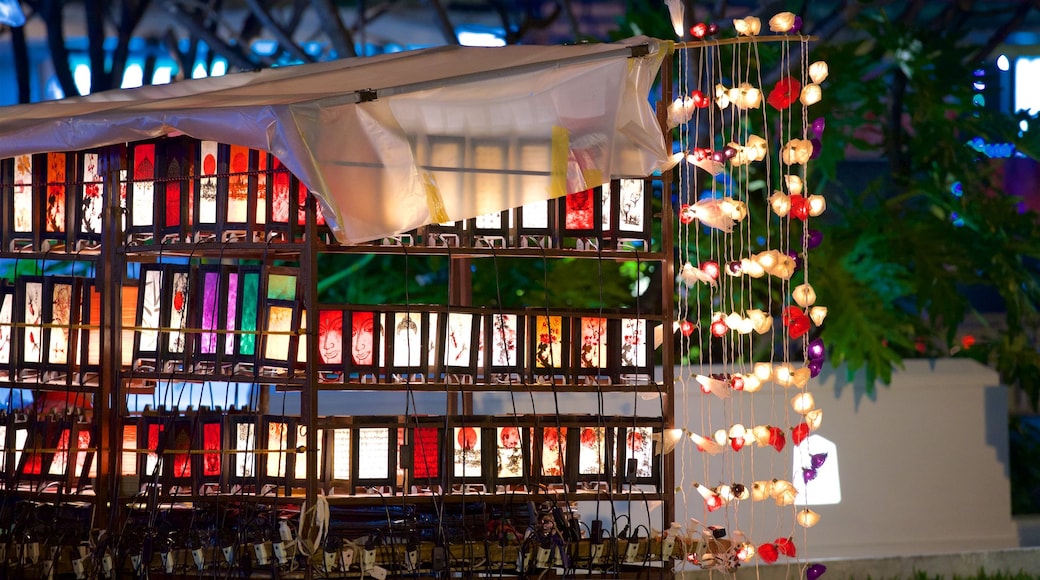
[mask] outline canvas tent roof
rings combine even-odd
[[[649,175],[667,158],[664,139],[647,98],[667,47],[654,39],[640,38],[619,43],[570,46],[448,47],[263,70],[41,103],[0,108],[0,157],[51,151],[74,151],[176,133],[266,150],[275,155],[317,195],[340,243],[356,243],[409,230],[426,223],[453,221],[518,206],[598,185],[613,177]]]

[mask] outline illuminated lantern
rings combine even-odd
[[[709,512],[715,511],[723,506],[722,498],[713,490],[697,483],[693,483],[694,488],[702,497]]]
[[[820,519],[820,514],[808,508],[804,508],[798,512],[796,517],[798,524],[806,528],[809,528],[817,524]]]
[[[822,61],[816,61],[809,66],[809,76],[813,83],[818,84],[822,83],[828,76],[829,72],[829,68],[826,62]],[[815,130],[815,122],[814,124],[814,132]],[[822,129],[818,132],[822,133]]]
[[[777,452],[781,452],[786,444],[786,436],[781,428],[773,426],[768,427],[769,433],[767,441]]]
[[[685,9],[684,0],[666,0],[666,4],[668,9],[672,26],[677,37],[683,38],[685,30]]]
[[[769,198],[770,207],[777,216],[782,217],[786,217],[789,213],[791,209],[791,201],[789,196],[779,191],[775,191]]]
[[[769,21],[769,25],[770,31],[778,33],[787,33],[793,29],[795,21],[795,15],[791,12],[781,12],[772,17]]]
[[[808,316],[817,327],[821,326],[825,319],[828,312],[827,307],[821,306],[814,306],[809,309]]]
[[[738,36],[757,36],[761,30],[761,20],[758,18],[753,16],[749,16],[742,19],[735,19],[733,22],[734,28],[738,34]]]
[[[762,386],[762,381],[758,377],[753,374],[746,375],[743,375],[743,389],[745,392],[752,393],[759,391]]]
[[[814,399],[811,393],[807,392],[796,394],[791,400],[791,404],[794,411],[799,414],[804,415],[813,410],[815,406]]]
[[[817,297],[815,291],[811,285],[807,283],[805,283],[795,287],[792,292],[792,296],[794,300],[800,307],[805,308],[812,306],[815,302]]]
[[[807,437],[810,431],[809,425],[804,422],[800,423],[792,429],[792,439],[795,445],[800,445],[803,440]]]
[[[792,195],[802,195],[804,188],[804,183],[800,176],[793,174],[788,174],[784,177],[788,193]]]
[[[772,563],[776,562],[778,558],[778,554],[776,546],[773,544],[763,544],[758,547],[757,553],[762,560],[767,563]]]
[[[725,321],[721,318],[716,318],[712,323],[710,328],[713,335],[717,337],[721,337],[725,335],[729,329]]]
[[[821,195],[810,195],[807,199],[809,217],[817,217],[823,214],[826,209],[826,199]]]
[[[820,426],[822,422],[823,409],[814,409],[805,414],[805,422],[811,431],[817,430]]]
[[[817,563],[812,563],[806,570],[806,580],[817,580],[825,573],[827,569],[825,565]]]
[[[729,394],[729,383],[709,376],[697,374],[694,379],[701,385],[701,391],[706,394],[713,394],[720,398],[726,398]]]
[[[818,84],[810,83],[802,87],[799,100],[805,106],[810,106],[819,102],[822,98],[822,89]]]
[[[773,366],[769,363],[761,362],[759,363],[755,363],[753,370],[754,376],[764,383],[772,379],[773,375]]]
[[[731,448],[735,451],[739,452],[745,444],[745,436],[746,428],[741,424],[735,424],[730,429],[728,433]]]
[[[694,442],[698,450],[709,454],[710,455],[715,455],[723,450],[723,446],[710,439],[704,437],[695,433],[691,432],[689,434],[690,439]]]
[[[789,538],[779,538],[774,541],[780,554],[792,558],[796,556],[796,549],[793,540]]]
[[[756,481],[752,484],[751,495],[753,501],[762,501],[771,497],[772,495],[772,482],[763,480],[764,481]]]
[[[691,322],[687,320],[684,320],[679,323],[679,330],[683,336],[689,337],[693,332],[696,326]]]

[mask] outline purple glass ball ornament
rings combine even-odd
[[[817,361],[810,361],[807,365],[810,371],[811,378],[815,378],[819,375],[822,370],[823,366],[823,360]]]
[[[820,361],[824,360],[825,354],[825,346],[822,338],[817,337],[808,344],[807,350],[807,354],[811,362],[812,361]]]
[[[795,15],[793,23],[791,29],[789,30],[789,34],[794,35],[799,33],[803,24],[801,17],[797,15]]]
[[[823,564],[816,563],[809,565],[806,571],[806,580],[816,580],[822,576],[826,572],[827,568]]]
[[[821,231],[814,229],[809,229],[807,233],[807,249],[813,249],[817,247],[822,243],[823,239],[823,234]]]
[[[812,132],[817,138],[822,138],[825,129],[826,123],[825,118],[819,117],[814,119],[811,126]]]

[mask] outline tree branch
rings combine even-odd
[[[312,5],[322,24],[323,29],[330,40],[334,50],[339,58],[356,57],[357,53],[351,33],[345,26],[336,6],[329,0],[313,0]]]
[[[1007,39],[1011,32],[1020,27],[1026,16],[1031,11],[1035,8],[1040,7],[1040,0],[1023,0],[1016,9],[1012,15],[1008,17],[1002,25],[993,32],[985,44],[965,59],[965,64],[972,64],[976,63],[988,55]]]
[[[259,0],[245,0],[251,11],[260,22],[275,38],[278,42],[281,49],[285,51],[297,59],[307,62],[314,62],[314,59],[295,43],[291,36],[291,31],[287,31],[276,21],[268,10],[261,4]]]

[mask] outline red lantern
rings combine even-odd
[[[774,88],[769,94],[767,98],[767,103],[779,111],[788,107],[798,100],[800,96],[801,85],[798,81],[790,77],[785,77],[776,84]]]
[[[760,558],[767,563],[773,563],[777,561],[778,555],[777,547],[773,544],[763,544],[758,547],[757,552]]]
[[[768,442],[777,452],[781,452],[785,446],[786,442],[786,436],[781,428],[773,426],[769,426],[769,440]]]
[[[792,539],[788,538],[779,538],[775,540],[775,544],[780,554],[792,558],[796,557],[796,548]]]
[[[803,440],[809,435],[810,431],[809,425],[803,422],[798,425],[792,429],[792,439],[796,445],[800,445]]]

